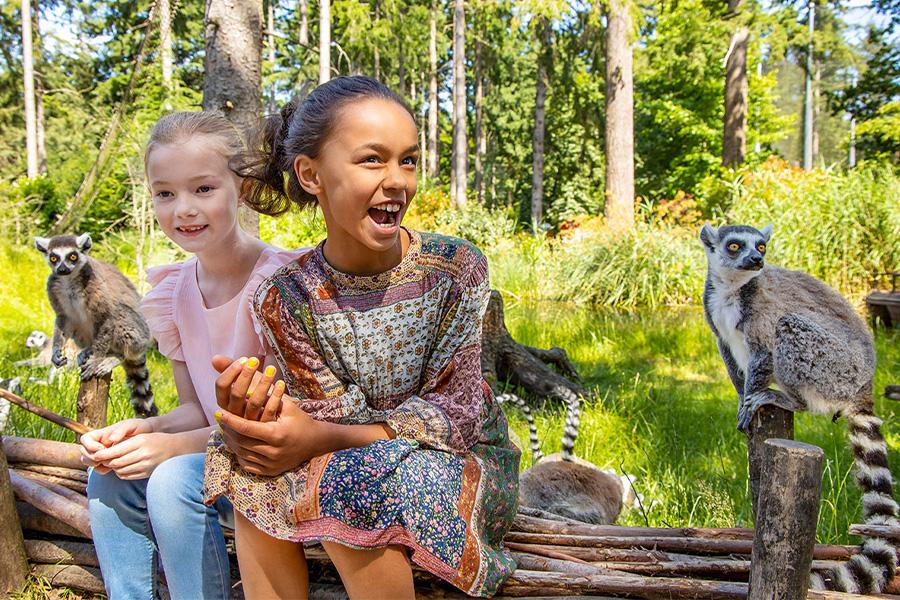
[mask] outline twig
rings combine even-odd
[[[0,389],[0,398],[3,398],[20,407],[47,420],[72,431],[80,436],[92,430],[83,424],[58,414],[22,398],[4,389]]]

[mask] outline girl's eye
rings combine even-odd
[[[402,164],[415,165],[416,165],[418,161],[418,157],[412,156],[408,157],[407,157],[402,160]]]
[[[68,256],[69,260],[73,262],[77,261],[78,257],[77,254],[73,253]]]
[[[168,191],[160,191],[156,193],[156,196],[160,198],[168,198],[172,196],[172,193]]]
[[[727,246],[729,251],[733,252],[737,252],[740,248],[740,244],[733,242]]]
[[[379,162],[379,158],[378,157],[373,155],[374,156],[369,156],[363,159],[363,163],[375,164]]]
[[[761,253],[765,253],[766,249],[766,245],[764,244],[760,244],[757,246],[757,250]]]
[[[205,185],[197,187],[197,191],[200,193],[207,193],[211,191],[212,190],[211,186]]]

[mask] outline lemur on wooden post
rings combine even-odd
[[[898,506],[892,495],[892,476],[888,467],[886,445],[881,430],[882,421],[873,414],[873,382],[876,359],[873,338],[865,323],[843,297],[811,275],[766,264],[765,255],[772,232],[771,224],[760,230],[747,226],[724,226],[718,229],[705,225],[699,234],[709,263],[703,299],[706,320],[716,337],[718,347],[739,399],[737,422],[739,430],[746,432],[757,408],[768,403],[789,410],[846,417],[856,470],[855,478],[863,493],[863,516],[866,524],[897,525]],[[888,539],[865,537],[858,555],[821,575],[812,575],[812,587],[860,593],[880,592],[893,576],[897,564],[896,545]]]
[[[154,416],[158,413],[151,391],[145,357],[152,340],[148,327],[139,310],[139,295],[129,280],[115,266],[88,256],[92,243],[89,233],[76,236],[58,236],[51,238],[35,237],[35,246],[44,255],[52,271],[47,281],[47,293],[56,318],[52,344],[52,363],[59,368],[68,363],[62,349],[67,338],[73,339],[81,350],[77,360],[80,367],[82,380],[108,375],[119,362],[123,365],[131,391],[131,402],[137,415],[143,417]]]

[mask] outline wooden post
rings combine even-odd
[[[107,426],[107,411],[111,374],[105,376],[82,380],[80,386],[76,404],[78,421],[92,428],[101,428]]]
[[[816,524],[819,508],[824,453],[820,448],[791,440],[771,439],[764,443],[762,470],[759,491],[759,507],[751,560],[749,600],[791,600],[806,598],[815,541]]]
[[[754,517],[754,521],[758,523],[758,500],[762,467],[764,460],[764,444],[767,439],[775,438],[782,439],[794,439],[794,426],[793,413],[778,407],[770,405],[763,405],[756,412],[751,422],[748,434],[748,449],[749,479],[752,497],[752,509]]]
[[[21,526],[18,518],[14,496],[8,472],[7,462],[0,437],[0,596],[4,597],[8,594],[18,593],[24,590],[29,570]]]

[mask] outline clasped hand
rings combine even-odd
[[[81,444],[82,462],[103,475],[113,470],[120,479],[131,480],[147,478],[159,464],[173,456],[173,446],[170,442],[168,434],[155,432],[150,421],[145,419],[128,419],[110,426],[83,434],[80,439]]]
[[[273,383],[275,369],[271,366],[261,373],[257,370],[259,363],[257,359],[235,360],[217,354],[213,359],[213,367],[221,373],[215,384],[217,403],[223,410],[215,414],[225,442],[235,455],[240,465],[250,473],[267,476],[275,476],[295,468],[312,458],[328,451],[325,442],[327,424],[312,419],[299,405],[296,400],[285,394],[285,385],[281,379]]]

